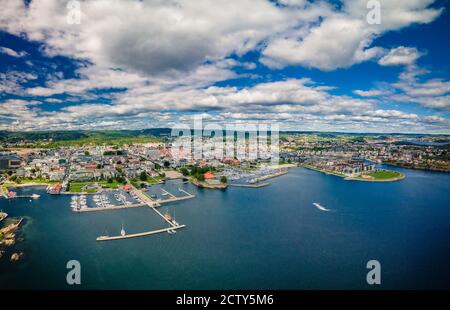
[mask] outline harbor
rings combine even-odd
[[[67,261],[67,255],[82,262],[83,274],[95,275],[87,288],[114,289],[120,287],[132,289],[174,289],[212,287],[223,280],[226,287],[238,287],[252,280],[260,287],[319,288],[338,288],[344,276],[359,284],[360,276],[353,268],[339,263],[347,259],[364,270],[366,265],[358,265],[370,253],[396,267],[393,271],[398,279],[424,279],[431,273],[436,281],[447,280],[435,267],[435,262],[410,261],[404,270],[404,259],[419,240],[435,242],[443,250],[432,252],[444,261],[448,258],[440,238],[448,235],[448,175],[401,169],[398,171],[412,175],[403,182],[388,184],[378,184],[349,182],[297,167],[260,190],[230,187],[225,191],[207,191],[178,180],[152,186],[148,191],[140,191],[146,195],[156,194],[158,198],[167,199],[169,195],[162,195],[161,187],[175,196],[185,195],[178,187],[195,196],[194,199],[162,204],[155,209],[163,215],[168,211],[185,228],[175,228],[149,207],[115,209],[108,211],[74,213],[70,208],[71,195],[47,195],[44,188],[22,188],[17,190],[18,195],[41,194],[38,200],[19,199],[13,200],[0,199],[1,209],[9,215],[0,225],[25,217],[13,246],[7,248],[0,262],[0,287],[19,289],[24,287],[24,279],[31,279],[29,284],[32,289],[68,288],[64,281],[68,270],[64,268],[48,268],[48,277],[42,278],[42,267]],[[336,237],[337,233],[355,237],[357,242],[347,243]],[[11,255],[25,252],[22,262],[10,263]],[[113,197],[118,190],[105,193],[112,204],[121,204]],[[93,195],[86,195],[87,207],[98,207],[93,201]],[[392,203],[405,203],[398,209],[403,212],[393,212]],[[443,219],[437,223],[423,220],[431,217]],[[313,281],[327,278],[327,287]],[[404,288],[400,282],[391,284],[389,288]],[[196,279],[192,276],[204,271],[206,276]],[[382,188],[383,195],[373,191],[373,187]],[[96,240],[102,235],[109,236],[111,240]],[[404,187],[405,191],[401,196],[395,188]],[[243,256],[239,260],[234,249],[239,249]],[[132,237],[122,238],[121,232],[122,224],[126,235]],[[314,203],[332,211],[321,211]],[[285,269],[286,261],[297,261]],[[372,224],[374,218],[378,219],[381,226]],[[414,200],[406,201],[407,195],[414,195]],[[343,259],[338,262],[333,261],[337,254]],[[331,269],[339,274],[329,278]],[[130,193],[125,195],[130,202],[132,198]],[[318,274],[311,274],[310,269],[317,270]],[[300,277],[309,283],[298,282]],[[374,242],[384,248],[373,247]],[[356,288],[364,289],[364,282]],[[22,236],[26,242],[18,242]],[[427,249],[429,243],[420,246]],[[269,252],[268,258],[260,259]],[[15,268],[23,263],[24,268]]]
[[[91,204],[93,203],[95,207],[90,206],[86,195],[74,195],[71,200],[71,207],[74,212],[78,213],[116,210],[147,207],[151,209],[169,225],[169,227],[144,232],[127,234],[123,226],[120,234],[115,236],[103,235],[96,238],[97,241],[108,241],[142,237],[166,232],[173,235],[179,229],[187,226],[180,224],[167,212],[164,214],[157,210],[164,203],[180,201],[194,198],[196,196],[191,194],[182,188],[178,188],[178,192],[182,193],[182,196],[176,196],[165,188],[159,187],[160,194],[159,197],[155,194],[145,192],[137,188],[130,184],[129,186],[130,190],[126,191],[115,191],[112,196],[108,196],[104,193],[92,196]],[[113,199],[120,204],[114,204]]]

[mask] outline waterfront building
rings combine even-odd
[[[21,166],[22,161],[20,157],[14,154],[7,154],[5,155],[0,155],[0,171],[11,170],[15,170]]]

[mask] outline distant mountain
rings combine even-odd
[[[61,130],[55,131],[24,131],[20,132],[4,131],[0,131],[0,142],[6,142],[13,143],[21,141],[49,141],[50,139],[53,141],[66,141],[86,139],[115,139],[141,137],[160,137],[169,136],[171,132],[172,128],[148,128],[150,129],[134,130],[71,130],[65,131]],[[393,136],[403,136],[416,137],[427,136],[424,134],[403,134],[395,133],[391,134],[363,133],[348,133],[330,132],[308,131],[281,131],[280,134],[316,134],[324,138],[330,138],[341,135],[369,136],[369,135],[382,137]]]
[[[85,130],[63,131],[45,131],[23,132],[0,131],[0,141],[13,143],[21,141],[49,141],[50,139],[53,141],[64,141],[94,138],[103,138],[107,139],[116,138],[127,138],[141,136],[154,136],[158,137],[170,134],[171,129],[167,128],[151,128],[153,129],[137,130],[112,130],[90,131]]]

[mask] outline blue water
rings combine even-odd
[[[0,260],[0,288],[74,289],[66,284],[66,262],[73,259],[79,260],[82,268],[82,289],[362,289],[373,288],[366,283],[366,262],[374,258],[381,262],[381,289],[450,288],[450,174],[392,168],[406,173],[406,180],[390,183],[375,183],[350,181],[301,168],[292,169],[289,174],[270,180],[270,186],[257,189],[229,188],[225,191],[201,189],[176,181],[163,187],[174,193],[181,187],[196,195],[194,199],[172,203],[161,210],[175,212],[177,221],[188,226],[174,235],[162,234],[140,238],[108,242],[96,242],[95,237],[105,234],[118,235],[123,224],[128,234],[165,227],[164,221],[148,208],[77,214],[72,213],[69,207],[70,196],[49,196],[43,189],[33,188],[21,189],[19,193],[41,193],[42,197],[31,202],[27,199],[0,200],[0,208],[14,217],[24,216],[26,221],[22,229],[25,240],[17,244],[13,250],[23,250],[27,257],[17,264],[10,263],[7,257]],[[314,201],[332,211],[325,212],[315,208]]]

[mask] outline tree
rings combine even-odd
[[[181,167],[181,172],[183,175],[184,176],[188,176],[189,174],[189,170],[187,168],[183,167],[182,169]]]
[[[143,181],[147,181],[148,176],[146,172],[144,171],[143,170],[140,174],[140,180]]]
[[[225,176],[221,176],[220,180],[222,184],[223,183],[227,183],[227,177]]]
[[[199,181],[203,181],[201,182],[205,181],[205,178],[203,174],[199,173],[199,175],[198,173],[196,177]]]
[[[86,150],[84,153],[84,155],[89,156],[90,154],[90,152]]]
[[[107,182],[110,184],[114,183],[113,182],[113,178],[109,177],[111,178],[108,178]]]

